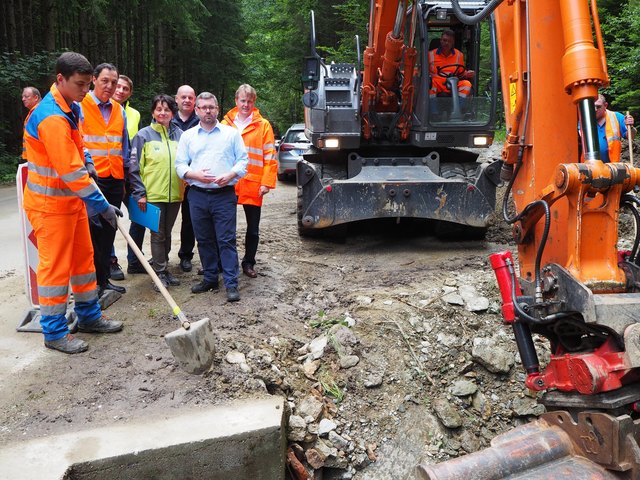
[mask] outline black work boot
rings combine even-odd
[[[83,352],[88,349],[88,344],[82,340],[77,338],[70,334],[67,334],[66,336],[56,340],[44,340],[45,347],[51,349],[59,351],[65,353],[70,354],[74,354]]]
[[[191,288],[192,293],[197,293],[195,294],[204,293],[210,291],[215,291],[219,290],[219,284],[216,282],[208,282],[204,280],[199,283],[195,285]]]
[[[117,257],[116,259],[112,258],[111,260],[110,267],[110,278],[117,281],[125,280],[125,276],[120,265],[118,264]]]
[[[240,300],[240,295],[237,287],[229,287],[226,289],[227,295],[227,302],[236,302]]]
[[[183,272],[191,272],[192,270],[192,263],[190,259],[184,258],[180,260],[180,268],[181,268]]]
[[[78,331],[86,333],[113,333],[122,330],[123,326],[122,322],[107,319],[104,315],[96,321],[91,323],[78,323]]]

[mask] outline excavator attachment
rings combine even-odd
[[[496,480],[500,479],[525,480],[578,479],[583,480],[630,480],[640,478],[640,420],[633,421],[627,414],[617,417],[604,413],[594,412],[580,412],[575,420],[565,410],[544,414],[539,420],[522,426],[498,436],[492,440],[490,448],[436,465],[421,464],[416,469],[415,478],[423,480]]]
[[[307,234],[314,229],[333,227],[351,222],[376,218],[417,218],[437,220],[444,224],[453,224],[457,226],[456,234],[462,234],[467,238],[477,238],[483,236],[494,217],[495,201],[495,190],[499,182],[499,164],[478,164],[474,162],[441,164],[437,151],[423,157],[364,157],[354,152],[349,155],[348,164],[349,175],[345,178],[333,178],[329,181],[323,168],[306,161],[298,162],[297,169],[299,204],[299,226],[301,234]],[[444,232],[444,228],[436,227],[436,232]]]

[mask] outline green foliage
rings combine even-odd
[[[369,0],[346,0],[344,3],[333,6],[339,21],[335,28],[337,37],[337,46],[320,46],[321,50],[327,53],[327,59],[337,62],[357,63],[357,53],[355,35],[359,36],[361,55],[367,43],[368,33],[366,28],[369,17]]]
[[[6,151],[6,147],[4,143],[0,142],[0,184],[4,184],[11,183],[15,182],[17,168],[19,161],[20,157],[16,155],[13,155]]]
[[[48,79],[52,82],[53,72],[53,67],[60,52],[39,52],[32,55],[25,55],[19,52],[2,52],[0,55],[0,95],[19,96],[22,86],[31,85],[37,86],[42,92],[43,87],[48,87],[49,82]]]
[[[309,324],[312,328],[319,328],[323,330],[327,330],[334,325],[338,324],[348,326],[348,324],[344,317],[328,317],[325,312],[321,310],[318,313],[318,318],[310,321]]]
[[[155,79],[151,83],[135,87],[134,94],[130,100],[130,105],[140,112],[141,118],[140,128],[147,126],[151,123],[151,107],[152,99],[157,95],[163,93],[172,96],[174,96],[176,92],[170,91],[165,83],[159,79]]]
[[[604,92],[608,98],[611,109],[621,111],[631,110],[633,115],[640,116],[640,85],[637,81],[640,77],[640,2],[635,1],[630,3],[608,2],[601,4],[600,16],[611,85]]]
[[[81,52],[94,64],[106,61],[112,62],[133,79],[135,86],[132,105],[140,111],[145,125],[149,120],[150,98],[159,93],[174,94],[178,86],[188,83],[199,92],[206,90],[215,93],[221,104],[221,114],[233,106],[235,89],[242,83],[250,83],[258,92],[257,107],[283,133],[290,125],[303,119],[300,76],[303,57],[310,52],[310,10],[315,12],[318,51],[329,61],[356,62],[355,34],[359,35],[362,52],[366,46],[370,0],[166,0],[132,0],[124,3],[107,0],[84,2],[77,0],[11,0],[10,4],[15,6],[13,17],[8,16],[9,9],[4,8],[4,35],[0,37],[0,169],[13,170],[21,145],[22,123],[25,113],[20,101],[20,89],[32,84],[45,93],[53,79],[53,64],[60,52],[67,49]],[[625,2],[599,0],[598,6],[605,42],[611,85],[606,91],[612,108],[619,111],[629,110],[640,117],[640,15],[640,0]],[[489,74],[488,64],[482,63],[479,73],[481,94]],[[30,8],[31,15],[21,15],[25,8]],[[483,40],[482,49],[486,51],[488,44]],[[489,38],[485,29],[482,39]]]
[[[325,394],[329,395],[335,399],[335,403],[341,403],[344,399],[345,394],[344,391],[333,376],[332,372],[324,366],[322,366],[318,375],[318,380]]]

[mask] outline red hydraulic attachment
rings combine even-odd
[[[538,391],[554,388],[567,392],[576,391],[582,394],[592,394],[615,390],[623,385],[622,378],[630,372],[624,362],[624,354],[611,338],[592,352],[575,354],[563,352],[560,348],[552,354],[548,366],[541,372],[539,368],[537,356],[531,336],[530,325],[519,318],[513,300],[513,292],[517,300],[522,294],[519,283],[514,283],[515,275],[513,258],[510,252],[501,252],[490,255],[491,266],[494,270],[503,301],[503,316],[506,322],[512,325],[521,358],[527,374],[525,385],[532,390]]]

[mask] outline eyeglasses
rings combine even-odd
[[[217,109],[219,107],[215,106],[200,106],[196,108],[206,112],[209,111],[213,111]]]
[[[595,110],[599,110],[605,107],[603,106],[605,105],[595,105]]]

